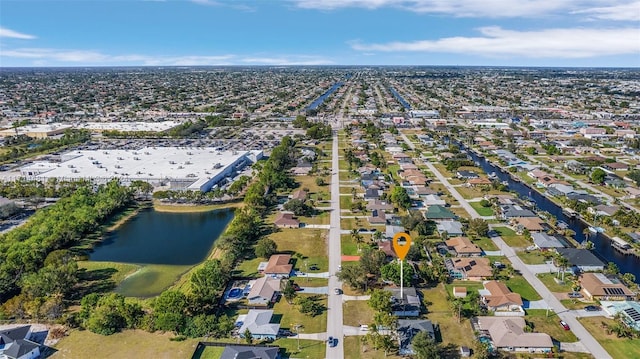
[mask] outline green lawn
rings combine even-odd
[[[494,227],[494,230],[499,233],[500,237],[505,241],[505,243],[511,247],[521,247],[525,248],[532,244],[524,238],[524,236],[518,234],[510,228],[506,227]]]
[[[472,242],[482,248],[483,250],[488,251],[494,251],[499,250],[499,249],[495,243],[489,238],[485,237],[482,237],[478,239],[474,239]]]
[[[592,317],[590,318],[580,318],[578,319],[581,323],[605,349],[614,358],[640,358],[640,339],[617,338],[615,334],[607,334],[606,329],[602,328],[601,323],[603,322],[610,325],[615,323],[614,320],[601,317]]]
[[[546,310],[542,309],[533,309],[527,310],[527,314],[523,319],[534,324],[534,332],[547,333],[555,340],[562,342],[575,342],[578,340],[571,330],[564,330],[560,323],[559,325],[560,319],[555,312],[549,311],[549,317],[546,316]]]
[[[546,257],[542,255],[540,251],[534,250],[536,251],[518,251],[517,254],[520,259],[526,264],[543,264],[547,261]]]
[[[351,210],[351,207],[353,200],[351,195],[347,196],[340,196],[340,208],[342,209]]]
[[[126,296],[133,297],[150,297],[158,295],[165,289],[179,281],[182,275],[194,266],[188,265],[184,266],[172,265],[160,265],[152,264],[143,266],[137,271],[131,274],[124,280],[120,284],[114,291]]]
[[[374,312],[369,306],[367,301],[357,300],[350,300],[343,303],[343,318],[344,325],[352,326],[367,325],[372,324],[374,316]]]
[[[345,234],[341,235],[341,250],[343,255],[358,255],[357,244],[352,238],[350,234]],[[363,243],[362,242],[361,246],[365,244]]]
[[[79,275],[83,278],[85,278],[90,281],[95,280],[107,280],[115,286],[119,285],[127,276],[133,273],[141,267],[139,265],[133,264],[114,262],[81,261],[78,261],[78,265]]]
[[[469,320],[463,319],[460,323],[453,314],[447,301],[447,294],[444,284],[439,284],[437,287],[421,290],[424,296],[424,301],[428,311],[427,318],[431,320],[434,324],[439,324],[442,337],[442,345],[445,346],[449,344],[453,344],[457,346],[464,345],[473,347],[474,341],[473,332]]]
[[[525,278],[519,275],[516,275],[505,282],[508,288],[513,292],[519,293],[523,300],[533,301],[542,299],[532,286],[529,284]]]
[[[97,359],[130,358],[133,352],[137,358],[164,358],[168,359],[179,358],[190,358],[196,349],[198,339],[189,339],[182,341],[169,341],[173,334],[156,332],[150,333],[140,330],[128,330],[108,336],[99,335],[86,330],[71,330],[69,335],[60,340],[54,347],[58,351],[51,357],[57,359],[92,358]]]
[[[380,350],[374,350],[370,344],[363,346],[362,341],[360,336],[350,336],[344,338],[344,348],[345,358],[352,359],[397,359],[402,357],[398,356],[394,353],[389,353],[385,356],[384,351]]]
[[[317,333],[326,331],[327,311],[326,312],[327,302],[327,296],[321,296],[302,294],[297,294],[300,296],[309,296],[317,298],[320,303],[326,308],[320,315],[313,317],[300,313],[296,305],[287,303],[287,301],[282,298],[273,306],[274,313],[277,315],[281,315],[280,322],[282,329],[291,329],[296,324],[303,324],[303,331],[307,333]]]
[[[201,346],[194,354],[193,359],[219,359],[224,351],[224,347],[218,346]]]
[[[570,277],[565,274],[565,284],[561,285],[554,280],[557,276],[556,273],[546,273],[542,274],[538,274],[537,276],[547,287],[550,291],[555,292],[570,292],[572,289],[569,281]]]
[[[451,282],[453,283],[447,284],[445,285],[447,293],[452,294],[453,292],[453,287],[463,287],[467,288],[467,293],[469,293],[473,291],[478,291],[484,289],[483,282],[469,281],[455,280]]]
[[[494,215],[494,210],[490,207],[484,207],[479,203],[481,202],[469,202],[470,206],[474,208],[479,215],[484,216],[490,216]]]
[[[299,340],[294,337],[292,338],[283,338],[277,340],[270,344],[281,346],[282,358],[293,358],[324,359],[327,344],[323,341],[307,340],[303,339]],[[300,343],[300,350],[298,350],[298,342]]]

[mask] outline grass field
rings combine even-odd
[[[546,310],[542,309],[527,310],[527,314],[524,319],[534,324],[534,332],[545,333],[549,334],[554,339],[561,342],[575,342],[578,340],[571,330],[564,330],[562,326],[559,324],[560,318],[554,313],[550,311],[548,318],[546,315]]]
[[[194,354],[193,359],[219,359],[224,351],[224,347],[214,346],[203,346]]]
[[[545,256],[539,251],[535,250],[536,251],[519,251],[517,252],[517,256],[526,264],[542,264],[546,263],[547,260]]]
[[[523,247],[525,248],[532,244],[521,235],[518,235],[515,231],[510,228],[506,227],[494,227],[494,229],[500,236],[505,242],[505,243],[511,247]]]
[[[350,195],[348,196],[340,196],[340,208],[342,209],[351,210],[351,206],[353,202],[352,196]]]
[[[603,322],[609,325],[614,324],[614,320],[601,317],[593,317],[589,318],[580,318],[578,319],[581,323],[605,349],[614,358],[640,358],[640,339],[635,339],[617,338],[615,334],[607,334],[606,329],[602,328],[601,323]]]
[[[344,325],[353,326],[368,325],[372,323],[374,316],[374,312],[369,306],[367,301],[362,301],[350,300],[343,303],[343,318]]]
[[[484,216],[490,216],[494,215],[494,210],[490,207],[484,207],[479,203],[481,202],[469,202],[470,206],[474,208],[479,215]]]
[[[145,265],[122,281],[115,291],[125,296],[134,297],[141,297],[145,298],[158,295],[164,290],[179,281],[182,275],[186,273],[189,269],[193,267],[192,265],[160,265],[152,264],[150,265]]]
[[[482,237],[478,239],[474,239],[472,242],[482,248],[483,250],[488,251],[494,251],[499,250],[499,249],[495,243],[489,238],[485,237]]]
[[[454,280],[452,283],[448,284],[445,285],[447,293],[451,293],[451,295],[453,291],[453,287],[463,287],[467,288],[467,293],[484,289],[482,282]]]
[[[133,352],[137,358],[157,358],[162,359],[187,358],[191,357],[198,343],[198,339],[189,339],[182,341],[169,341],[173,334],[165,333],[150,333],[140,330],[128,330],[108,336],[104,336],[87,331],[73,330],[53,347],[58,351],[51,357],[57,359],[77,359],[91,358],[95,359],[124,358],[130,358]]]
[[[350,234],[344,234],[342,235],[341,236],[341,250],[343,255],[358,255],[357,244],[353,239],[352,239]],[[364,243],[360,245],[364,245]]]
[[[294,337],[292,338],[283,338],[277,340],[270,344],[281,346],[281,350],[282,358],[324,359],[327,344],[323,341],[307,340],[299,339],[300,346],[300,350],[298,350],[298,340]]]
[[[424,301],[427,306],[427,318],[431,320],[434,324],[439,324],[442,337],[442,345],[454,344],[455,346],[465,345],[473,348],[474,341],[473,332],[470,324],[468,320],[463,320],[459,323],[457,318],[453,315],[448,303],[446,291],[444,284],[439,284],[437,287],[421,290],[424,295]]]
[[[114,262],[81,261],[78,261],[78,267],[81,277],[85,278],[110,281],[114,287],[118,285],[129,275],[133,273],[141,267],[139,265],[133,264]]]
[[[555,292],[570,292],[572,289],[570,283],[570,276],[565,274],[565,284],[561,285],[554,280],[556,277],[556,273],[546,273],[542,274],[538,274],[537,276],[547,287],[550,291]]]
[[[153,201],[153,207],[155,211],[162,212],[175,212],[179,213],[196,212],[206,212],[220,209],[233,208],[238,208],[244,205],[242,201],[237,201],[219,204],[205,205],[192,205],[164,204],[158,201]]]
[[[535,290],[527,281],[524,277],[518,275],[513,277],[508,280],[505,283],[510,290],[520,294],[523,300],[534,301],[542,299],[538,293]]]
[[[313,317],[300,313],[296,305],[287,303],[287,301],[282,298],[272,307],[275,313],[274,317],[281,316],[279,321],[282,329],[291,329],[296,324],[302,324],[304,333],[317,333],[326,331],[327,311],[326,313],[327,301],[327,297],[325,296],[298,294],[300,296],[311,296],[318,299],[318,301],[326,308],[320,315]],[[275,319],[277,322],[278,318]]]
[[[385,356],[384,351],[380,350],[374,350],[370,344],[365,346],[363,352],[362,338],[358,336],[350,336],[344,338],[344,346],[345,358],[354,359],[396,359],[403,358],[394,354],[396,353],[389,353]]]

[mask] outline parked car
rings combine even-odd
[[[292,286],[295,292],[296,291],[300,291],[304,290],[297,284],[296,283],[292,284]]]
[[[338,343],[338,340],[339,339],[335,338],[330,337],[329,346],[332,347],[336,347]]]
[[[601,309],[601,307],[593,305],[589,305],[584,308],[585,311],[600,311]]]
[[[571,298],[581,298],[584,296],[581,293],[577,292],[570,292],[569,294],[568,292],[568,297]]]
[[[560,321],[560,325],[562,326],[564,330],[570,330],[570,329],[569,325],[565,322],[564,321]]]
[[[319,267],[316,265],[311,265],[309,268],[309,270],[319,270]]]
[[[338,295],[342,294],[342,290],[339,288],[334,288],[334,293]]]

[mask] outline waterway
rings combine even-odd
[[[316,110],[326,99],[327,98],[336,91],[342,86],[344,85],[344,82],[337,82],[330,88],[324,93],[310,104],[310,105],[306,107],[306,110]]]
[[[146,297],[156,295],[176,281],[184,272],[206,259],[213,245],[234,216],[233,209],[224,209],[205,212],[181,213],[159,212],[150,208],[142,211],[107,235],[103,241],[95,247],[89,257],[89,261],[116,262],[139,265],[138,271],[126,278],[115,291],[127,296]]]
[[[556,204],[548,198],[537,191],[532,189],[521,182],[514,181],[507,172],[502,171],[498,166],[492,164],[484,158],[479,157],[472,151],[467,151],[473,161],[479,164],[484,171],[489,174],[495,172],[496,176],[502,181],[507,181],[509,189],[516,192],[522,197],[531,199],[539,210],[548,212],[559,220],[567,223],[570,229],[575,232],[575,239],[579,242],[585,241],[584,229],[589,227],[586,223],[580,219],[572,218],[564,214],[561,207]],[[624,255],[615,250],[611,246],[611,239],[604,234],[600,233],[595,234],[589,233],[588,239],[594,243],[594,248],[593,252],[602,260],[606,262],[612,262],[616,264],[622,273],[628,272],[634,274],[639,281],[640,279],[640,258],[632,255]]]
[[[401,104],[406,110],[411,110],[411,105],[392,87],[389,88],[390,91],[393,95]]]

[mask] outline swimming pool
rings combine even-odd
[[[228,298],[237,299],[242,297],[243,295],[243,290],[240,288],[232,288],[229,292],[227,296]]]

